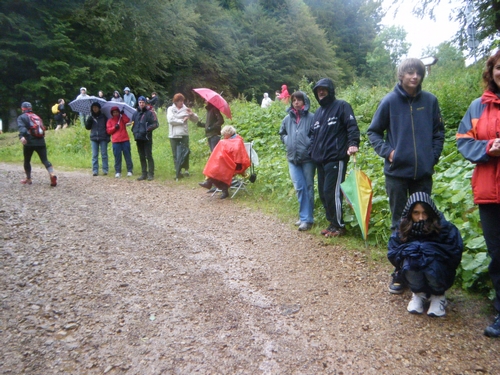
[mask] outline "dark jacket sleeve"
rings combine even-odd
[[[151,132],[154,130],[158,128],[159,124],[158,125],[158,120],[155,112],[151,111],[147,111],[149,112],[148,117],[147,132]]]
[[[24,138],[28,139],[29,133],[29,121],[28,117],[24,114],[21,115],[17,117],[17,122],[19,133],[19,139]]]
[[[436,98],[433,120],[433,144],[434,160],[434,164],[437,164],[438,161],[444,146],[444,135],[445,133],[444,126],[441,115],[439,105]]]
[[[358,125],[352,109],[351,105],[346,102],[344,104],[344,108],[343,112],[344,116],[344,122],[347,128],[347,147],[355,146],[359,148],[360,138],[360,133]]]
[[[375,151],[381,158],[387,159],[393,150],[391,146],[385,141],[384,137],[384,133],[387,129],[390,123],[389,116],[389,107],[382,101],[376,111],[369,127],[367,133],[369,140]]]
[[[91,130],[92,129],[93,121],[94,123],[94,118],[92,116],[88,116],[85,123],[85,126],[87,130]]]

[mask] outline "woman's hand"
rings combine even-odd
[[[500,138],[496,138],[491,146],[491,147],[488,153],[489,155],[497,157],[500,156]]]
[[[27,139],[26,141],[25,137],[21,137],[23,138],[20,138],[21,143],[24,145],[28,144],[27,143]]]

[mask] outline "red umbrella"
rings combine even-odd
[[[210,89],[206,88],[197,88],[193,90],[209,103],[216,107],[222,113],[230,119],[232,119],[230,107],[226,101],[222,96]]]

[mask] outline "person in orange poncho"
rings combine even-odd
[[[202,173],[207,177],[207,181],[198,184],[204,188],[211,189],[213,185],[222,191],[220,198],[225,200],[229,195],[228,190],[231,183],[232,179],[235,174],[243,174],[251,163],[246,150],[242,137],[236,134],[234,127],[230,126],[225,126],[221,131],[222,138],[212,152]]]

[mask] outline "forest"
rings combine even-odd
[[[176,92],[182,92],[191,102],[196,100],[191,88],[208,87],[221,93],[231,104],[234,119],[226,123],[234,125],[245,139],[253,141],[263,164],[258,169],[258,183],[253,187],[268,205],[294,213],[296,201],[288,174],[283,148],[277,133],[286,108],[278,101],[265,111],[258,106],[263,93],[268,91],[271,96],[285,83],[291,92],[300,88],[312,97],[312,110],[318,107],[311,93],[312,83],[324,76],[332,77],[338,89],[337,96],[348,101],[353,107],[363,137],[357,164],[373,179],[374,195],[369,244],[383,247],[388,238],[389,215],[383,181],[382,162],[368,143],[366,131],[380,99],[394,87],[396,65],[407,55],[409,46],[403,29],[379,26],[383,16],[382,1],[362,0],[140,0],[132,2],[121,0],[60,0],[55,8],[52,1],[23,1],[5,0],[0,5],[0,23],[2,30],[0,41],[0,115],[4,123],[18,115],[20,103],[25,100],[31,101],[35,111],[50,123],[50,108],[59,97],[71,102],[84,85],[91,95],[102,89],[108,98],[114,90],[122,91],[126,85],[138,96],[156,91],[165,104]],[[486,274],[488,261],[477,210],[473,205],[470,190],[471,165],[457,153],[455,135],[459,123],[471,101],[482,94],[481,75],[485,60],[499,41],[500,10],[499,1],[472,1],[476,8],[477,31],[483,43],[475,61],[471,64],[465,31],[457,31],[456,39],[427,50],[425,55],[437,57],[438,62],[426,76],[422,87],[438,97],[446,129],[445,149],[436,170],[434,190],[437,204],[460,229],[466,246],[458,281],[464,289],[475,287],[489,291]],[[47,141],[55,165],[86,169],[90,160],[88,132],[76,126],[64,134],[48,134]],[[160,108],[159,115],[161,124],[155,153],[160,160],[158,178],[170,179],[172,174],[164,114]],[[194,166],[201,172],[208,153],[201,133],[193,128],[192,151]],[[22,151],[2,134],[0,138],[0,161],[22,161]],[[427,17],[439,0],[424,0],[416,11]],[[467,1],[462,1],[455,17],[464,22]],[[358,228],[355,220],[347,207],[346,220],[354,233]],[[203,117],[203,102],[193,102],[195,110]],[[318,209],[318,223],[326,220]]]

